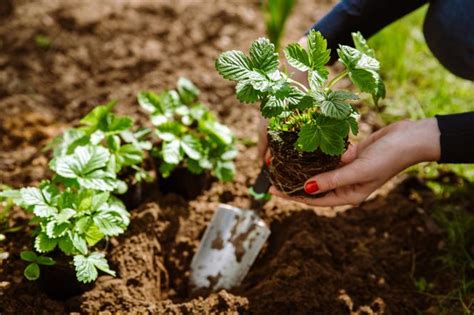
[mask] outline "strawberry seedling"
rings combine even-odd
[[[150,119],[155,128],[155,133],[159,140],[152,152],[159,161],[159,171],[162,177],[166,178],[184,168],[193,174],[197,175],[209,172],[220,180],[229,181],[233,179],[235,171],[234,160],[237,154],[234,136],[229,128],[219,123],[206,106],[198,101],[199,90],[192,82],[184,78],[179,78],[177,85],[177,90],[170,90],[157,94],[153,92],[142,92],[138,94],[138,101],[141,106],[150,113]]]
[[[131,130],[133,126],[133,118],[126,116],[118,116],[111,112],[116,103],[111,101],[107,104],[98,106],[80,120],[80,127],[66,130],[64,134],[53,140],[49,147],[53,149],[54,157],[50,163],[51,169],[57,173],[57,180],[69,186],[77,186],[104,191],[112,191],[119,194],[127,191],[127,184],[135,184],[144,180],[149,180],[150,176],[141,166],[145,156],[145,151],[151,149],[151,143],[143,139],[149,134],[150,130],[142,128],[135,131]],[[132,178],[122,178],[124,173],[133,173]]]
[[[327,42],[320,33],[313,30],[308,33],[306,49],[296,42],[287,46],[284,51],[287,62],[296,69],[307,73],[309,88],[290,78],[292,74],[279,70],[279,61],[275,47],[268,39],[260,38],[252,43],[248,57],[241,51],[228,51],[221,54],[216,61],[216,69],[225,78],[236,82],[236,96],[241,102],[248,103],[259,102],[261,114],[269,120],[269,144],[273,158],[270,167],[271,182],[282,191],[289,194],[304,194],[303,185],[308,177],[337,167],[341,156],[347,146],[349,133],[358,134],[357,109],[350,103],[359,97],[351,91],[335,90],[334,86],[338,81],[347,76],[360,91],[371,94],[375,103],[385,95],[385,89],[379,73],[380,64],[375,58],[374,52],[368,45],[360,33],[352,33],[355,48],[341,45],[337,51],[341,62],[346,69],[329,81],[329,72],[326,66],[330,58],[330,51],[327,47]]]
[[[56,257],[60,252],[66,256],[73,256],[77,279],[81,282],[86,283],[94,281],[98,275],[99,270],[115,276],[115,272],[110,269],[104,255],[97,251],[97,246],[100,241],[109,236],[116,236],[124,232],[129,223],[129,214],[121,201],[108,192],[93,190],[82,187],[68,187],[62,190],[56,185],[48,181],[43,181],[38,188],[28,187],[13,191],[1,192],[0,196],[7,195],[14,198],[14,203],[33,214],[32,223],[38,226],[34,234],[34,249],[41,254],[50,253]],[[34,280],[39,277],[39,266],[30,264],[25,271],[28,279]],[[42,263],[40,257],[33,259],[30,253],[27,261],[44,265],[51,265],[55,262],[52,258],[50,264]]]

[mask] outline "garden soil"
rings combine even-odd
[[[140,205],[131,211],[132,220],[128,232],[105,243],[111,267],[117,271],[117,277],[101,275],[91,290],[64,301],[52,300],[40,291],[36,283],[27,281],[22,274],[25,264],[19,257],[20,252],[31,247],[31,240],[24,231],[30,231],[25,214],[16,207],[10,216],[10,225],[24,226],[21,232],[7,234],[7,240],[0,244],[11,256],[0,264],[0,314],[97,313],[101,311],[112,313],[221,314],[415,314],[417,310],[431,312],[434,301],[416,291],[413,280],[420,276],[442,283],[449,275],[435,273],[435,257],[439,254],[440,234],[427,213],[434,201],[433,194],[414,178],[405,179],[384,195],[336,215],[337,209],[313,208],[275,198],[264,206],[263,217],[273,230],[268,242],[241,286],[229,291],[222,291],[205,296],[191,296],[188,285],[190,262],[206,227],[219,203],[227,203],[240,207],[249,207],[247,188],[259,173],[259,162],[255,161],[258,109],[253,106],[243,106],[236,101],[232,84],[220,78],[214,68],[214,61],[221,50],[246,49],[252,40],[265,34],[257,1],[169,0],[14,0],[11,7],[0,8],[0,183],[15,187],[34,185],[51,175],[47,168],[48,154],[41,150],[53,137],[77,123],[79,118],[98,104],[117,99],[119,113],[133,115],[139,123],[147,125],[146,116],[135,100],[137,91],[171,89],[179,76],[187,76],[201,88],[201,98],[240,138],[236,180],[229,184],[213,182],[211,187],[192,201],[173,194],[163,195],[155,189],[147,189]],[[295,40],[331,6],[331,1],[299,0],[286,32],[286,40]],[[368,123],[361,128],[369,131],[376,124]]]

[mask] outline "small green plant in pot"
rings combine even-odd
[[[160,177],[160,188],[166,192],[175,192],[187,198],[195,198],[210,182],[209,174],[222,181],[231,181],[235,173],[235,167],[233,162],[238,152],[235,146],[235,138],[229,128],[219,122],[206,106],[198,101],[199,90],[192,82],[184,78],[179,78],[176,90],[168,90],[158,94],[149,91],[138,93],[138,101],[141,106],[150,113],[150,119],[155,128],[155,133],[158,139],[152,151],[158,162]]]
[[[329,72],[326,66],[330,58],[330,52],[327,48],[327,42],[319,32],[310,31],[307,37],[307,49],[296,43],[289,44],[284,51],[288,64],[301,71],[307,72],[309,88],[291,79],[291,74],[280,70],[278,56],[274,46],[268,39],[260,38],[252,43],[248,57],[241,51],[228,51],[221,54],[216,61],[216,69],[225,78],[236,82],[236,96],[241,102],[248,103],[259,102],[261,114],[269,120],[268,134],[272,160],[269,170],[271,182],[280,190],[290,195],[304,195],[304,183],[311,176],[337,168],[340,162],[340,158],[347,147],[349,133],[358,134],[357,109],[350,103],[359,97],[351,91],[335,90],[334,86],[338,81],[347,76],[360,91],[371,94],[375,103],[385,96],[385,89],[379,73],[380,64],[375,58],[374,53],[360,33],[352,33],[355,48],[341,45],[337,51],[341,62],[346,69],[332,79],[328,81]]]
[[[0,196],[7,196],[13,199],[15,203],[33,215],[30,223],[38,227],[33,231],[35,252],[29,251],[22,253],[21,258],[29,263],[24,272],[26,278],[30,280],[36,280],[40,278],[43,289],[51,296],[57,298],[66,298],[79,293],[88,287],[83,285],[94,281],[97,277],[99,270],[114,276],[115,272],[111,270],[104,255],[101,251],[100,241],[112,236],[116,236],[123,233],[129,224],[129,215],[123,203],[109,192],[91,189],[63,182],[59,185],[48,181],[44,181],[37,187],[29,187],[1,192]],[[100,164],[104,157],[93,156],[83,159],[84,165]]]
[[[134,120],[128,116],[119,116],[113,113],[116,102],[112,101],[104,105],[97,106],[80,120],[80,125],[76,128],[67,129],[63,134],[54,139],[48,148],[53,150],[53,158],[49,165],[55,171],[60,181],[67,180],[71,182],[75,182],[82,187],[110,191],[120,195],[129,208],[137,206],[141,199],[143,183],[152,181],[150,173],[144,169],[146,152],[151,149],[151,143],[145,139],[152,130],[145,128],[133,128]],[[83,154],[93,154],[97,156],[107,156],[107,162],[100,168],[94,169],[92,173],[76,168],[77,161],[73,158]],[[67,165],[72,166],[65,169]]]

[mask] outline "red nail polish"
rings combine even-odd
[[[269,167],[271,163],[272,158],[270,157],[268,158],[267,158],[266,162],[266,166]]]
[[[306,193],[311,194],[317,192],[319,189],[319,187],[316,181],[314,180],[307,182],[304,187],[304,189]]]

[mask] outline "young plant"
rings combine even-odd
[[[370,48],[360,33],[352,33],[355,48],[341,45],[337,51],[341,62],[346,69],[332,79],[328,81],[329,72],[326,66],[330,58],[330,51],[327,47],[327,42],[320,33],[313,30],[308,33],[306,49],[297,43],[289,44],[284,51],[287,62],[296,69],[307,73],[309,88],[291,79],[291,75],[279,70],[279,61],[275,47],[268,39],[260,38],[252,43],[248,57],[241,51],[228,51],[221,54],[216,61],[216,68],[223,77],[237,82],[236,95],[241,102],[247,103],[260,102],[261,115],[269,119],[269,142],[273,158],[270,167],[270,176],[273,184],[288,194],[303,194],[303,184],[308,177],[337,167],[341,155],[347,146],[349,133],[358,134],[357,110],[350,102],[358,99],[357,95],[350,91],[334,90],[334,86],[338,81],[347,76],[360,91],[371,94],[375,103],[385,95],[385,89],[379,73],[380,64],[375,58],[374,51]]]
[[[38,256],[35,252],[31,251],[23,251],[20,255],[21,259],[29,263],[24,271],[24,275],[28,280],[32,281],[37,280],[40,276],[40,265],[51,266],[55,264],[55,262],[52,258],[45,256]]]
[[[97,251],[97,244],[106,237],[116,236],[124,232],[129,223],[129,214],[121,201],[108,192],[93,190],[83,187],[68,187],[62,190],[56,185],[48,181],[43,181],[38,188],[32,187],[22,188],[18,190],[1,192],[0,196],[5,195],[13,197],[16,204],[34,215],[31,222],[38,226],[35,232],[34,249],[40,254],[51,253],[56,254],[60,252],[67,256],[72,256],[78,281],[86,283],[94,281],[98,275],[98,270],[112,275],[116,273],[109,268],[105,255]],[[55,260],[30,254],[21,255],[23,259],[31,262],[25,271],[25,276],[33,281],[39,277],[39,265],[53,265]]]
[[[151,143],[143,139],[151,132],[144,127],[132,132],[133,118],[126,116],[118,116],[111,112],[117,102],[109,102],[108,104],[95,107],[90,113],[80,120],[81,125],[77,128],[72,128],[67,130],[53,141],[49,147],[53,149],[54,158],[50,163],[51,169],[56,172],[61,182],[86,188],[123,193],[127,190],[126,180],[133,184],[145,180],[149,180],[150,176],[141,166],[145,156],[145,150],[151,150]],[[134,172],[133,178],[120,178],[125,168]]]
[[[295,4],[296,0],[262,0],[262,11],[266,28],[266,32],[269,39],[275,46],[277,51],[279,51],[280,43],[284,31],[284,27],[289,16]]]
[[[199,90],[192,82],[184,78],[179,78],[177,85],[177,90],[171,90],[165,91],[158,95],[153,92],[142,92],[138,94],[138,102],[143,108],[151,113],[150,118],[152,123],[155,127],[156,134],[159,139],[158,145],[154,148],[153,153],[160,161],[159,171],[164,178],[168,177],[176,168],[182,167],[187,168],[192,174],[201,174],[206,171],[210,171],[214,176],[223,181],[229,181],[233,179],[235,172],[235,167],[233,161],[237,154],[234,136],[229,128],[219,123],[206,106],[198,101]]]

